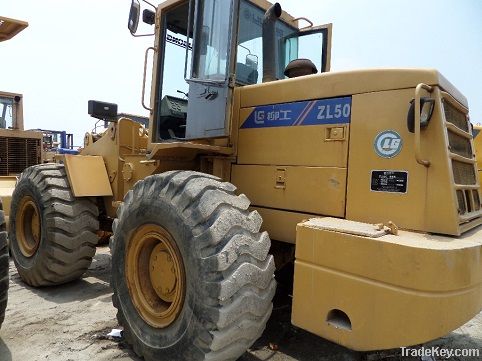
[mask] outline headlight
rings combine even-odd
[[[433,99],[428,97],[424,97],[420,99],[420,127],[423,128],[427,127],[432,116],[435,105],[435,99]],[[415,104],[414,99],[411,100],[409,109],[407,117],[407,127],[410,133],[414,133],[415,108]]]

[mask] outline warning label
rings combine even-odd
[[[408,176],[408,172],[404,171],[378,170],[373,170],[371,176],[371,190],[378,192],[401,193],[407,193]]]

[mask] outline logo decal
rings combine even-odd
[[[242,124],[241,129],[254,128],[283,127],[296,126],[304,126],[330,124],[349,124],[351,119],[351,97],[342,97],[340,98],[334,98],[288,103],[276,104],[256,107]]]
[[[389,130],[378,134],[374,141],[374,145],[375,151],[377,155],[383,158],[392,158],[398,155],[402,149],[403,141],[400,135],[395,131]]]

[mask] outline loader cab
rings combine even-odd
[[[266,1],[230,0],[187,0],[163,2],[156,10],[156,37],[154,51],[154,66],[150,106],[151,116],[150,133],[151,143],[175,142],[230,137],[231,104],[234,88],[238,86],[248,86],[262,83],[267,65],[274,69],[273,81],[287,78],[286,67],[291,61],[300,57],[309,58],[315,63],[318,72],[329,71],[331,24],[316,28],[312,26],[300,30],[298,20],[283,12],[274,22],[274,44],[267,50],[263,40],[263,19],[271,4]],[[132,34],[136,32],[140,10],[137,0],[133,0],[129,28]],[[152,19],[154,14],[147,16],[144,10],[143,18]]]
[[[0,92],[0,129],[18,129],[23,130],[23,123],[22,100],[22,96],[18,94],[6,93]]]

